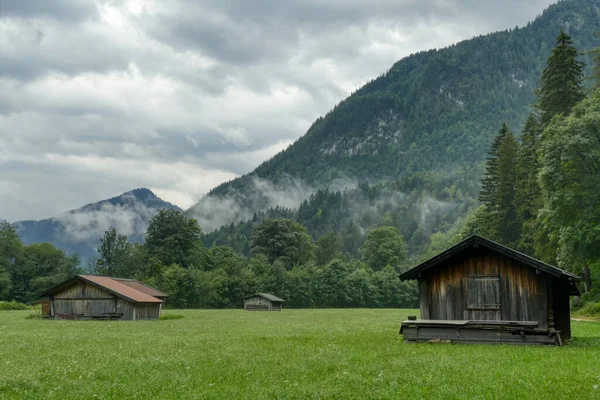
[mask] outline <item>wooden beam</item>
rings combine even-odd
[[[108,298],[106,297],[57,297],[54,299],[59,300],[112,300],[115,298],[113,297]]]

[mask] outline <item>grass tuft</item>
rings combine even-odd
[[[186,318],[183,315],[179,314],[164,314],[160,316],[160,320],[177,320]]]

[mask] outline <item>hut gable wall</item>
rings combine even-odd
[[[115,312],[116,299],[114,295],[102,289],[88,283],[77,281],[67,287],[62,289],[55,293],[52,300],[53,304],[54,313],[81,315],[88,316]]]
[[[54,294],[54,298],[85,299],[97,298],[104,299],[113,299],[115,296],[109,292],[103,289],[88,283],[80,281],[76,281],[71,285],[67,287],[62,289]]]
[[[422,278],[419,285],[422,311],[421,318],[437,320],[493,320],[516,321],[538,321],[540,327],[546,328],[548,324],[547,294],[549,281],[546,275],[536,273],[535,269],[504,256],[484,249],[479,249],[450,258],[436,268],[427,272]]]

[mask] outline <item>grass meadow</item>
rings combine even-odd
[[[400,322],[410,314],[419,314],[414,310],[385,310],[348,309],[344,310],[285,310],[281,312],[245,312],[241,310],[206,310],[166,311],[165,314],[182,314],[184,319],[152,321],[54,321],[26,318],[32,311],[8,311],[0,313],[0,399],[545,399],[600,399],[600,322],[573,322],[574,340],[566,347],[530,347],[494,345],[404,344],[398,332]]]

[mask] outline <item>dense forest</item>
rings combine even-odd
[[[292,200],[303,201],[302,194],[322,189],[334,191],[356,186],[359,181],[373,184],[407,178],[422,173],[456,176],[475,169],[481,174],[488,149],[495,133],[504,122],[515,131],[519,131],[528,118],[542,72],[555,44],[554,39],[561,29],[570,33],[582,54],[598,46],[595,32],[600,31],[600,11],[596,0],[566,0],[551,6],[539,17],[527,25],[466,40],[446,48],[423,51],[400,60],[387,71],[352,94],[324,116],[317,119],[303,136],[291,146],[256,168],[253,172],[217,187],[186,213],[198,219],[207,233],[222,226],[253,218],[254,213],[278,206],[296,207]],[[442,191],[451,180],[442,179],[437,190]],[[591,55],[583,54],[581,59],[591,66]],[[400,192],[409,193],[411,188],[400,187]],[[472,178],[477,174],[468,172]]]
[[[528,81],[540,83],[526,95],[521,93],[522,85],[513,86],[514,94],[530,101],[518,114],[501,103],[477,104],[485,113],[470,108],[471,120],[458,111],[442,126],[463,126],[463,134],[475,134],[464,126],[477,117],[497,113],[495,119],[485,117],[493,138],[488,142],[489,133],[476,135],[476,146],[466,139],[460,152],[440,153],[439,145],[451,150],[452,144],[436,134],[439,125],[422,128],[429,132],[414,149],[421,163],[435,165],[429,171],[411,164],[400,147],[389,146],[395,153],[395,166],[387,171],[384,148],[365,147],[364,160],[373,157],[380,159],[382,178],[389,172],[395,179],[363,180],[353,188],[316,190],[296,207],[275,206],[256,211],[243,222],[232,223],[206,234],[193,213],[171,209],[161,210],[150,219],[142,245],[112,227],[101,238],[97,257],[90,259],[83,268],[96,274],[138,279],[169,293],[169,307],[238,308],[247,294],[258,291],[271,292],[286,299],[290,307],[411,307],[417,305],[415,284],[398,281],[398,273],[475,233],[583,276],[581,303],[600,300],[600,223],[600,49],[582,52],[570,35],[560,29],[551,35],[553,42],[537,78],[527,75]],[[0,226],[0,300],[11,299],[32,303],[38,290],[80,272],[79,259],[47,244],[24,245],[13,226],[3,222]],[[569,8],[574,4],[592,6],[588,0],[561,1],[527,28],[476,39],[504,50],[502,37],[522,38],[525,44],[512,43],[511,51],[520,49],[535,62],[535,56],[526,52],[528,37],[511,34],[524,31],[548,34],[539,21],[570,18],[582,11]],[[370,107],[390,106],[386,97],[368,97],[386,89],[388,76],[406,67],[415,74],[424,74],[428,69],[421,65],[408,68],[409,61],[401,61],[387,73],[356,93],[367,115]],[[279,155],[256,170],[290,171],[289,164],[308,168],[307,174],[332,171],[331,164],[319,164],[320,154],[316,148],[307,150],[317,163],[315,168],[308,158]],[[320,127],[334,123],[360,130],[368,131],[354,111],[345,121],[336,110],[316,123],[295,148],[302,148]],[[339,163],[357,162],[359,169],[372,175],[369,162],[361,164],[362,150]],[[449,98],[445,91],[429,97],[432,112]],[[458,51],[484,52],[485,46],[456,45],[449,50]],[[492,80],[486,90],[490,93],[503,85]],[[475,64],[473,71],[490,71],[485,64]],[[488,154],[486,161],[478,162],[479,152]],[[329,133],[320,133],[320,140],[329,140]],[[378,126],[393,125],[393,117]],[[425,123],[427,116],[410,120]],[[453,68],[442,62],[442,72]],[[241,179],[227,188],[243,184]],[[503,66],[501,55],[494,59]]]

